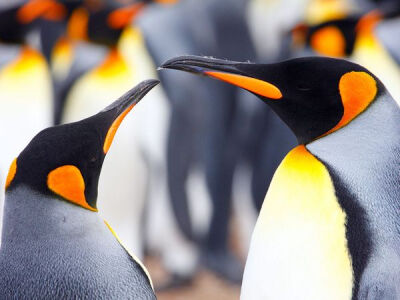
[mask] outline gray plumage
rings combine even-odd
[[[152,299],[156,298],[146,275],[142,268],[126,251],[113,235],[97,212],[90,211],[55,197],[44,196],[24,186],[19,186],[6,194],[2,243],[0,254],[0,298],[5,299]]]
[[[365,112],[360,115],[349,124],[338,131],[307,145],[308,149],[326,165],[334,180],[335,187],[338,198],[347,215],[347,231],[349,247],[354,271],[355,283],[353,294],[353,299],[400,299],[400,187],[400,132],[399,128],[400,118],[399,108],[390,95],[386,93],[378,97]]]

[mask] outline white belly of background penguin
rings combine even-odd
[[[174,58],[161,67],[187,71],[216,78],[249,90],[271,106],[296,135],[299,143],[285,158],[276,172],[264,202],[253,234],[243,279],[241,299],[400,299],[400,175],[398,170],[400,163],[400,109],[379,79],[363,67],[347,61],[320,57],[299,58],[274,64],[260,64],[242,63],[192,56]]]

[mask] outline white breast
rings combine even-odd
[[[301,145],[290,152],[281,164],[274,177],[266,197],[253,234],[242,285],[241,299],[305,299],[310,300],[333,299],[351,299],[352,291],[352,270],[350,257],[348,252],[345,231],[345,224],[346,216],[339,205],[335,196],[333,184],[326,168]]]

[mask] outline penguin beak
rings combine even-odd
[[[282,98],[282,94],[279,88],[270,82],[258,79],[253,70],[253,64],[249,63],[242,63],[212,58],[195,56],[182,56],[169,60],[160,67],[162,68],[179,70],[207,76],[232,84],[245,89],[257,95],[271,99],[278,99]]]
[[[104,141],[103,150],[104,154],[107,153],[112,143],[114,137],[121,123],[125,117],[136,104],[155,86],[160,82],[157,80],[147,80],[142,82],[126,93],[124,95],[100,112],[100,114],[112,115],[112,123],[109,127]]]

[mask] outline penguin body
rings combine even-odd
[[[12,163],[6,183],[6,195],[2,247],[0,251],[0,296],[5,297],[53,299],[58,298],[119,299],[155,299],[150,277],[142,263],[127,251],[111,228],[97,213],[97,186],[103,161],[110,147],[117,129],[125,116],[158,81],[150,80],[138,85],[99,113],[82,121],[49,128],[39,133]],[[106,199],[115,203],[115,198]]]
[[[241,295],[243,299],[398,299],[400,295],[398,285],[400,281],[399,218],[400,177],[397,171],[400,160],[399,132],[400,108],[380,80],[362,66],[347,61],[321,57],[311,57],[295,59],[268,65],[241,63],[198,57],[182,57],[168,61],[163,67],[198,73],[222,80],[246,89],[257,95],[280,116],[296,135],[299,145],[286,156],[275,174],[263,204],[253,235],[244,274]]]
[[[156,299],[152,293],[147,276],[142,268],[119,243],[105,223],[97,214],[51,197],[44,197],[28,187],[23,187],[9,193],[4,214],[3,244],[0,253],[0,275],[1,289],[0,293],[2,297],[24,299],[38,298],[43,299],[65,298],[108,299]],[[28,210],[30,215],[25,215]]]
[[[330,173],[338,199],[347,215],[347,235],[348,245],[352,259],[354,278],[354,294],[358,293],[359,300],[370,297],[374,299],[397,299],[400,295],[400,290],[397,284],[400,279],[400,266],[398,228],[399,221],[397,212],[400,206],[396,199],[400,199],[399,178],[396,174],[400,161],[400,130],[398,125],[400,120],[398,105],[394,102],[390,94],[384,91],[364,113],[336,134],[329,135],[308,145],[307,148],[324,163]],[[357,140],[356,145],[352,144],[352,139]],[[346,156],[346,160],[340,160],[342,156]]]
[[[303,146],[298,146],[289,153],[278,168],[272,181],[259,216],[254,232],[247,260],[241,294],[243,299],[274,299],[279,295],[280,299],[351,299],[352,277],[351,262],[346,243],[345,227],[346,215],[342,210],[335,196],[335,190],[326,167]],[[268,270],[262,275],[250,271],[257,269],[257,265],[268,266]],[[269,288],[265,289],[256,288],[267,284]]]

